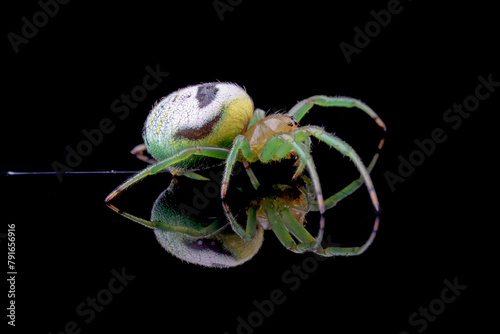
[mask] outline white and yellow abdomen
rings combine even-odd
[[[251,99],[243,88],[231,83],[215,82],[186,87],[170,94],[158,102],[151,111],[144,125],[143,138],[150,154],[157,160],[162,160],[170,157],[186,148],[199,145],[229,148],[237,135],[243,133],[247,128],[253,114],[253,104]],[[197,156],[194,156],[174,166],[179,170],[197,170],[213,166],[221,163],[221,161]]]

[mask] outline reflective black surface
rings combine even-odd
[[[3,267],[2,303],[6,315],[10,300],[15,300],[15,329],[2,317],[8,332],[79,333],[119,332],[132,329],[147,333],[185,326],[189,332],[231,333],[322,332],[446,333],[471,326],[475,332],[483,332],[494,311],[486,302],[494,292],[496,191],[496,113],[500,91],[494,8],[460,4],[441,8],[421,2],[400,2],[404,9],[396,14],[347,62],[340,46],[342,42],[355,46],[356,27],[363,29],[389,3],[337,4],[334,11],[316,3],[277,6],[245,1],[223,14],[223,22],[210,0],[204,4],[178,3],[164,7],[142,4],[108,6],[75,2],[59,6],[59,11],[15,52],[5,37],[4,106],[0,123],[3,146],[0,171],[50,171],[65,165],[74,170],[141,170],[145,165],[128,152],[140,142],[144,120],[155,101],[180,87],[200,82],[233,81],[245,87],[257,107],[267,110],[290,109],[297,101],[315,94],[344,95],[360,98],[375,110],[387,125],[386,144],[372,175],[382,208],[379,233],[372,246],[360,257],[322,259],[286,251],[272,233],[266,232],[261,250],[246,264],[228,269],[206,268],[183,262],[164,251],[151,231],[116,214],[103,203],[106,195],[125,179],[126,175],[66,175],[0,176],[3,220],[0,237],[3,260],[7,262],[7,224],[15,224],[15,298],[8,297],[8,268]],[[321,125],[350,143],[365,161],[370,160],[382,135],[374,123],[359,110],[315,108],[300,123]],[[366,188],[361,189],[326,214],[325,240],[343,245],[361,245],[369,235],[374,218]],[[313,143],[313,154],[325,193],[332,194],[359,176],[351,162],[323,144]],[[172,180],[168,173],[149,177],[116,198],[115,206],[141,217],[149,217],[154,201]],[[41,7],[36,1],[5,10],[5,36],[12,32],[21,36],[25,17],[31,22]],[[293,173],[293,161],[253,167],[261,183],[287,182]],[[220,212],[215,189],[190,187],[198,204]],[[250,184],[244,172],[232,178],[229,199],[245,202],[235,187],[249,189]]]

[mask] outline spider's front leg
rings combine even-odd
[[[325,107],[333,107],[356,108],[361,110],[371,117],[384,132],[386,131],[386,126],[382,120],[373,109],[361,101],[350,97],[344,97],[340,96],[336,97],[332,97],[323,95],[316,95],[298,102],[287,114],[293,117],[300,122],[300,121],[314,105]],[[385,140],[381,139],[378,145],[378,151],[381,150]]]
[[[368,171],[361,159],[354,149],[348,144],[339,138],[319,127],[313,126],[304,126],[293,132],[293,136],[299,140],[307,136],[313,136],[326,143],[352,160],[360,173],[365,183],[374,207],[375,211],[379,213],[379,201],[372,181]],[[321,205],[318,200],[318,206],[320,206],[320,213],[321,211]]]
[[[310,109],[315,105],[327,107],[343,107],[350,108],[354,107],[359,109],[363,111],[368,115],[386,132],[386,127],[384,123],[380,117],[367,105],[361,101],[353,98],[347,97],[333,97],[322,95],[317,95],[301,101],[296,104],[288,113],[288,115],[295,117],[299,122]]]

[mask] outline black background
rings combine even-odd
[[[74,148],[84,137],[81,130],[96,128],[103,118],[111,118],[115,127],[74,170],[139,170],[145,166],[127,152],[141,141],[142,125],[154,101],[185,85],[221,80],[235,82],[245,87],[257,107],[267,110],[289,109],[299,100],[315,94],[346,95],[361,99],[377,111],[387,125],[386,144],[372,176],[382,205],[381,228],[373,244],[363,256],[324,260],[293,292],[281,276],[310,256],[287,252],[269,230],[259,253],[248,263],[232,269],[210,269],[184,263],[164,251],[150,231],[115,214],[105,206],[103,199],[126,175],[65,175],[60,183],[56,176],[1,176],[2,233],[6,233],[7,224],[16,223],[16,332],[62,333],[67,323],[74,320],[82,334],[139,330],[146,333],[174,331],[237,333],[238,317],[246,318],[256,309],[252,302],[268,299],[272,290],[281,289],[287,299],[253,332],[262,333],[284,332],[391,333],[409,332],[446,333],[469,327],[483,333],[492,319],[495,287],[493,258],[496,187],[495,113],[498,109],[498,89],[454,131],[442,118],[445,111],[474,93],[480,76],[500,81],[497,19],[492,5],[454,3],[440,6],[427,1],[401,1],[402,9],[348,64],[339,46],[342,41],[354,45],[355,26],[362,28],[373,19],[370,12],[387,8],[388,1],[354,2],[284,2],[244,1],[219,17],[211,1],[160,4],[144,2],[104,4],[73,1],[59,7],[59,12],[15,53],[7,37],[8,32],[21,33],[23,15],[30,19],[40,8],[36,1],[26,1],[21,5],[4,9],[4,92],[1,125],[2,146],[1,171],[51,171],[54,160],[64,163],[68,145]],[[356,110],[315,108],[301,123],[321,125],[353,145],[365,161],[369,161],[382,134],[367,116]],[[364,188],[327,213],[327,234],[342,245],[359,245],[367,238],[374,217]],[[317,143],[313,152],[325,193],[332,193],[356,177],[356,171],[347,158]],[[170,181],[169,174],[153,176],[121,195],[115,205],[147,218],[154,200]],[[406,158],[416,150],[415,140],[429,139],[434,128],[442,128],[448,138],[392,191],[384,175],[389,171],[397,175],[400,155]],[[142,83],[146,66],[157,67],[170,75],[121,121],[110,107],[113,101]],[[136,277],[88,324],[76,311],[78,305],[108,286],[113,270],[122,271]],[[468,288],[425,328],[409,324],[410,315],[440,298],[446,279]],[[261,178],[283,169],[291,176],[289,162],[255,166]],[[2,292],[4,314],[8,301],[5,280]],[[6,240],[2,238],[2,263],[6,264]],[[232,184],[248,185],[246,178],[236,178]]]

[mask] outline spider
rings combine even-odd
[[[351,159],[363,178],[369,193],[375,211],[379,212],[379,204],[374,186],[367,169],[354,149],[335,135],[326,132],[323,128],[311,125],[299,126],[299,122],[314,105],[329,107],[355,107],[365,112],[385,131],[385,124],[371,108],[359,100],[348,97],[332,97],[321,95],[313,96],[299,102],[286,114],[274,114],[266,116],[264,110],[254,109],[252,100],[243,88],[233,83],[223,82],[214,82],[190,86],[177,90],[156,103],[146,120],[143,132],[144,146],[155,159],[152,164],[127,180],[108,195],[104,201],[109,201],[122,191],[147,176],[166,170],[175,176],[180,175],[203,180],[209,180],[195,171],[213,167],[225,162],[224,172],[221,184],[221,199],[225,198],[233,167],[238,160],[242,162],[254,188],[259,188],[259,183],[249,164],[257,161],[268,162],[297,157],[297,169],[292,178],[297,178],[307,167],[315,193],[320,212],[324,214],[325,206],[319,177],[310,152],[311,136],[323,141]],[[139,154],[139,158],[147,159]]]
[[[179,185],[170,186],[158,196],[152,208],[150,221],[123,211],[111,204],[106,205],[122,216],[153,230],[158,241],[165,250],[183,261],[209,267],[224,268],[238,266],[251,259],[259,250],[263,242],[263,230],[272,230],[283,246],[292,252],[299,253],[310,251],[324,257],[339,256],[354,256],[362,254],[372,243],[377,233],[379,218],[376,218],[369,237],[363,245],[355,247],[342,247],[335,245],[324,248],[321,245],[323,230],[321,229],[315,239],[304,226],[308,212],[319,210],[317,203],[314,199],[315,193],[307,176],[301,175],[301,181],[290,184],[276,184],[251,200],[245,211],[247,219],[245,230],[237,221],[224,201],[224,213],[209,217],[207,212],[193,216],[192,212],[183,210],[182,205],[186,202]],[[364,180],[361,178],[356,180],[337,193],[325,200],[327,210],[354,192],[362,185]],[[379,154],[376,154],[367,168],[368,172],[372,170]],[[320,217],[320,225],[324,225],[324,216]]]

